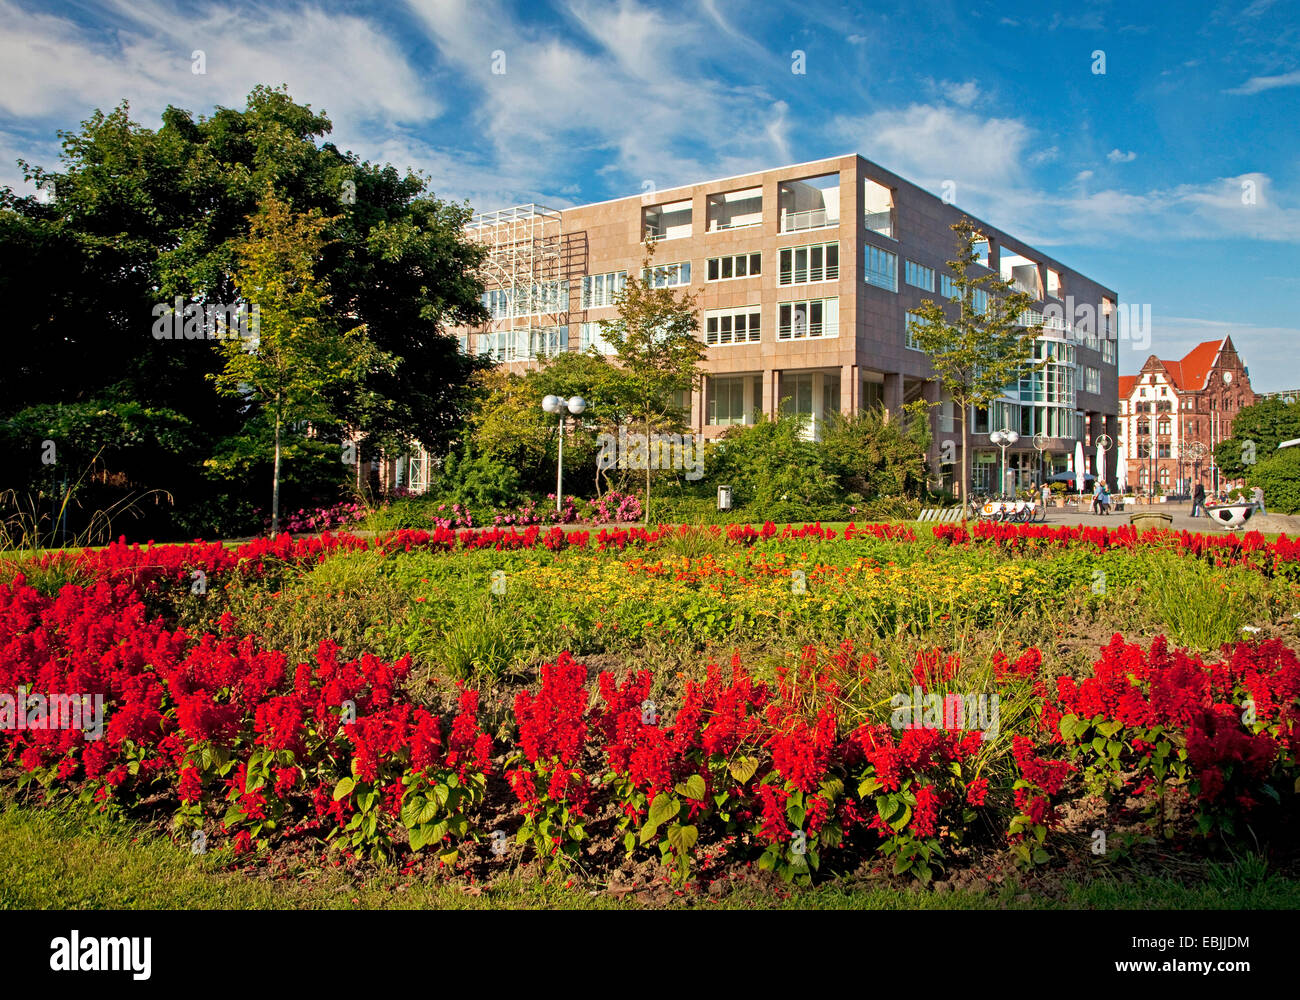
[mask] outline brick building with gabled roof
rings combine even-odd
[[[1259,397],[1250,387],[1249,372],[1229,337],[1199,343],[1181,359],[1169,360],[1150,355],[1138,375],[1119,376],[1119,452],[1126,467],[1128,488],[1145,493],[1153,484],[1159,493],[1189,494],[1200,481],[1210,493],[1242,482],[1223,480],[1214,460],[1214,446],[1231,436],[1233,419],[1242,408],[1254,404]]]

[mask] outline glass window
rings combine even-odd
[[[933,292],[934,288],[934,279],[935,273],[933,269],[919,264],[910,260],[905,260],[905,283]]]
[[[828,298],[782,303],[778,304],[778,324],[777,337],[781,340],[830,337],[838,337],[838,298]]]
[[[892,291],[897,291],[897,255],[888,251],[872,246],[868,244],[865,248],[865,257],[866,269],[865,279],[867,283]]]

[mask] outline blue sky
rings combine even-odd
[[[658,188],[855,151],[935,192],[953,181],[957,204],[1117,290],[1122,301],[1152,306],[1153,336],[1148,351],[1120,350],[1121,372],[1136,372],[1149,353],[1178,358],[1198,341],[1230,334],[1245,357],[1258,391],[1300,387],[1300,91],[1300,0],[1175,4],[1074,3],[1055,13],[1045,4],[926,3],[884,4],[710,0],[682,4],[449,0],[182,3],[0,0],[0,182],[23,187],[17,157],[53,167],[58,150],[55,132],[128,98],[136,119],[153,127],[169,102],[201,114],[218,105],[239,106],[254,83],[287,84],[294,98],[330,114],[338,144],[363,156],[425,171],[437,193],[487,209],[534,200],[559,208]],[[204,51],[205,73],[192,72],[195,49]],[[794,51],[804,52],[804,73],[794,73]],[[1105,74],[1094,72],[1098,50],[1105,53]]]

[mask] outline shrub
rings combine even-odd
[[[1263,489],[1266,510],[1287,514],[1300,514],[1300,447],[1290,447],[1263,459],[1248,472],[1248,482],[1251,487],[1259,486]]]

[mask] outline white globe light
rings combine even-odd
[[[584,412],[587,407],[586,401],[580,396],[574,396],[568,400],[567,407],[570,413],[574,415],[578,415]]]
[[[1018,441],[1020,437],[1019,433],[1013,430],[1010,430],[1005,433],[1005,438],[1008,445],[1013,445]]]
[[[561,399],[554,395],[546,395],[542,401],[542,407],[545,412],[552,413],[556,413],[560,410],[562,403]]]

